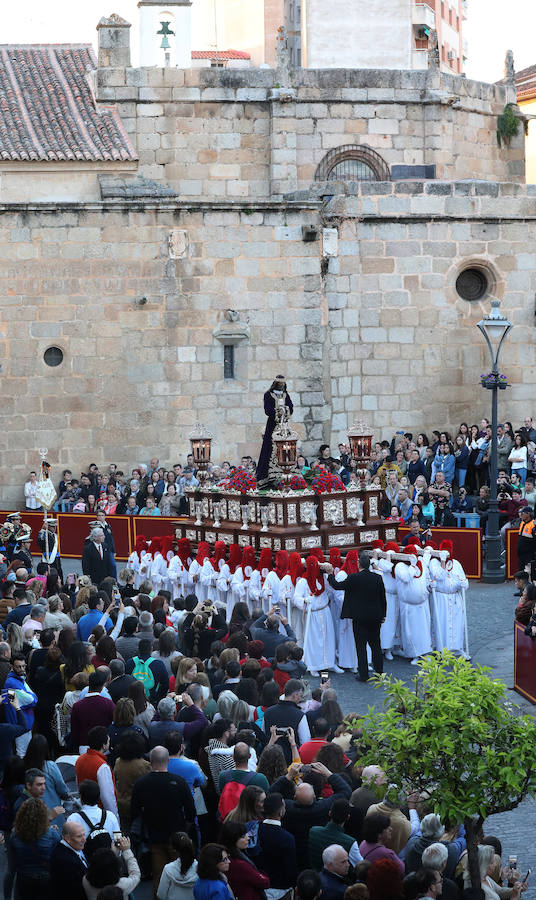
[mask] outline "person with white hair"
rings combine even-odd
[[[526,882],[517,881],[511,889],[503,889],[497,882],[494,877],[500,874],[501,869],[500,858],[496,853],[495,848],[489,845],[478,845],[478,859],[482,890],[485,900],[500,900],[501,897],[508,896],[510,900],[518,900],[521,894],[526,890],[528,886]],[[464,873],[464,883],[465,887],[469,887],[469,874],[467,868]]]
[[[323,867],[319,875],[322,886],[322,896],[323,900],[342,900],[347,886],[345,882],[349,867],[349,859],[348,852],[339,844],[332,844],[325,848],[322,854],[322,859]]]
[[[446,847],[448,855],[444,873],[449,878],[454,880],[457,864],[462,853],[466,848],[465,832],[462,825],[460,829],[460,834],[452,842],[442,841],[445,830],[438,815],[431,813],[421,819],[421,835],[410,838],[406,846],[405,859],[405,866],[406,874],[417,871],[422,866],[422,852],[433,843],[441,842]]]
[[[110,563],[109,555],[105,550],[103,546],[104,542],[104,532],[102,528],[98,527],[93,527],[84,545],[82,556],[82,569],[84,574],[89,576],[93,584],[99,585],[104,579],[112,574]]]
[[[445,876],[444,872],[448,858],[448,850],[444,843],[437,842],[428,846],[422,853],[422,867],[434,870],[440,874],[443,882],[441,895],[444,900],[457,900],[459,895],[458,888],[455,882]]]

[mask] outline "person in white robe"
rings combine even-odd
[[[205,558],[200,574],[200,581],[206,592],[207,602],[214,606],[218,606],[220,601],[217,587],[217,583],[221,569],[225,562],[225,545],[223,541],[217,541],[214,546],[214,556]]]
[[[231,590],[233,602],[233,607],[236,602],[246,602],[251,613],[252,607],[249,595],[249,584],[252,574],[256,567],[256,561],[255,550],[251,545],[244,548],[241,564],[236,569],[231,581]]]
[[[287,582],[291,584],[289,573],[289,553],[285,550],[280,550],[276,552],[276,563],[275,568],[268,572],[264,581],[261,592],[262,609],[266,612],[273,606],[278,608],[281,616],[285,618],[290,622],[288,611],[288,602],[289,596],[286,590],[281,589],[283,579],[287,578]],[[285,633],[284,627],[280,623],[279,632]]]
[[[468,586],[468,580],[460,562],[452,558],[453,546],[451,540],[444,540],[440,545],[440,550],[444,555],[445,559],[431,558],[429,566],[432,591],[432,608],[434,643],[434,649],[439,651],[446,649],[461,655],[468,655],[465,647],[466,613],[464,599],[464,593]]]
[[[341,619],[342,606],[344,601],[344,592],[335,590],[328,582],[327,589],[334,622],[335,632],[337,640],[337,657],[338,665],[343,669],[350,669],[353,673],[357,673],[358,669],[357,653],[353,629],[353,621],[349,619]],[[351,550],[347,554],[343,565],[339,550],[335,553],[330,552],[330,563],[333,567],[333,575],[337,581],[342,582],[350,574],[358,574],[358,550]],[[367,651],[370,656],[370,648],[367,644]],[[335,564],[340,561],[340,566]]]
[[[158,594],[160,589],[165,587],[167,580],[167,563],[162,554],[162,538],[156,537],[151,540],[150,547],[152,558],[148,575],[149,579],[152,583],[155,594]]]
[[[137,535],[136,542],[134,548],[128,559],[127,567],[135,573],[134,585],[137,590],[141,582],[146,576],[141,574],[141,568],[143,559],[147,551],[147,542],[144,535]]]
[[[400,614],[396,579],[393,574],[393,565],[388,559],[376,558],[372,555],[370,570],[381,576],[384,583],[386,594],[387,610],[385,622],[381,625],[380,634],[381,647],[387,660],[393,660],[393,648],[399,644]],[[399,546],[394,542],[388,542],[383,551],[399,553]]]
[[[258,565],[251,575],[249,587],[249,595],[252,610],[258,608],[262,608],[263,612],[267,612],[273,604],[269,603],[265,608],[264,606],[263,588],[267,577],[272,568],[273,563],[272,552],[269,548],[263,548],[260,553]]]
[[[189,570],[193,560],[194,554],[191,548],[190,542],[188,538],[177,538],[177,555],[182,565],[182,579],[181,592],[184,597],[193,592],[193,585],[190,577]]]
[[[410,554],[409,563],[399,562],[395,565],[394,575],[396,580],[400,614],[400,635],[403,655],[411,659],[411,664],[417,665],[421,656],[432,651],[431,632],[431,621],[428,597],[428,586],[422,562],[412,555],[412,546],[407,546],[404,552]]]
[[[231,589],[231,582],[236,569],[240,564],[242,560],[242,548],[237,544],[232,544],[229,548],[229,558],[227,562],[224,561],[216,581],[216,587],[218,594],[219,606],[225,606],[225,618],[229,621],[235,603]]]
[[[205,559],[207,559],[210,553],[209,544],[202,540],[198,545],[197,553],[189,568],[189,579],[192,585],[193,592],[196,596],[198,601],[203,603],[207,601],[206,584],[201,583],[201,572]]]
[[[299,579],[297,583],[294,598],[294,604],[305,612],[305,622],[303,642],[304,658],[305,665],[313,677],[317,677],[320,670],[330,670],[341,673],[342,669],[337,666],[336,661],[335,633],[330,609],[325,575],[321,571],[317,556],[310,556],[306,558],[305,571],[305,576]]]

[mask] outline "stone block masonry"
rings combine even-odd
[[[444,183],[438,196],[435,183],[420,183],[421,192],[403,195],[394,184],[362,185],[352,194],[335,197],[320,210],[317,200],[186,204],[163,198],[144,205],[126,200],[94,204],[0,206],[0,344],[3,362],[3,397],[0,432],[2,505],[20,502],[28,470],[36,466],[36,449],[45,443],[54,468],[71,467],[76,474],[92,459],[126,468],[155,454],[170,462],[187,448],[187,432],[199,418],[215,433],[214,459],[258,452],[264,420],[261,396],[277,369],[286,373],[295,402],[295,419],[309,456],[324,439],[336,443],[356,416],[363,416],[383,438],[398,428],[456,427],[461,420],[477,420],[488,412],[488,397],[479,387],[479,375],[487,361],[474,324],[487,308],[486,302],[470,303],[459,298],[455,285],[458,272],[468,264],[482,266],[515,327],[504,346],[502,367],[513,386],[500,398],[503,415],[518,423],[532,410],[536,364],[533,334],[536,260],[529,250],[536,238],[536,191],[530,186],[501,184],[498,197],[478,183]],[[230,308],[238,313],[237,327],[249,336],[235,345],[236,378],[224,380],[222,343],[214,336]],[[44,364],[43,353],[51,345],[64,351],[63,365],[51,369]],[[317,228],[317,241],[303,241],[303,225]]]

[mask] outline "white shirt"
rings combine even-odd
[[[107,811],[104,823],[101,827],[108,832],[113,842],[113,832],[121,830],[117,816],[110,811]],[[93,825],[98,825],[102,817],[102,809],[97,805],[91,806],[85,805],[80,808],[87,818],[91,821]],[[74,813],[69,816],[67,820],[83,826],[85,831],[86,839],[90,832],[90,828],[79,813]]]
[[[26,500],[26,509],[40,509],[41,507],[36,498],[36,494],[38,483],[29,481],[25,483],[24,491]]]

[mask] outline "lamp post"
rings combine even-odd
[[[498,388],[506,386],[500,382],[498,364],[501,348],[505,338],[514,325],[500,313],[500,303],[499,299],[492,299],[491,304],[491,313],[476,324],[486,341],[490,355],[491,363],[491,377],[482,382],[485,388],[492,390],[492,423],[490,489],[490,498],[488,518],[488,531],[486,539],[486,557],[483,568],[482,581],[489,583],[497,583],[505,581],[505,569],[502,561],[497,494],[497,466]]]

